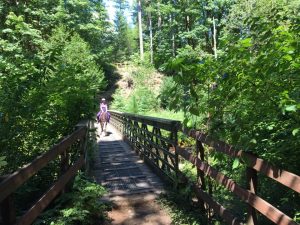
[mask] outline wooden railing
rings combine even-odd
[[[86,150],[89,121],[84,121],[76,125],[76,130],[53,147],[48,151],[38,157],[32,162],[12,174],[5,176],[0,185],[0,198],[2,222],[6,225],[16,224],[23,225],[31,224],[59,193],[69,190],[68,184],[72,178],[76,175],[77,171],[85,164],[86,158]],[[13,198],[14,192],[28,180],[39,172],[39,171],[50,163],[57,159],[60,155],[60,174],[57,180],[40,198],[35,204],[21,216],[17,219]],[[75,157],[75,162],[71,164],[70,156],[74,157],[74,149],[78,153]],[[76,149],[72,148],[73,153],[69,150],[75,145]]]
[[[167,181],[175,181],[179,171],[178,166],[178,156],[175,151],[171,152],[169,149],[173,146],[177,146],[177,135],[180,124],[179,121],[168,120],[155,118],[154,117],[138,116],[133,114],[110,111],[112,118],[112,124],[122,133],[124,138],[131,146],[135,150],[140,154],[143,158],[161,177]]]
[[[248,152],[238,151],[231,146],[221,141],[218,141],[199,131],[193,130],[189,130],[182,131],[180,122],[176,121],[136,115],[111,111],[112,119],[112,124],[122,133],[124,138],[140,155],[145,161],[157,171],[159,175],[171,182],[187,184],[188,180],[185,176],[179,169],[179,161],[186,160],[196,166],[197,170],[197,183],[190,184],[200,204],[200,208],[211,215],[211,212],[207,212],[211,209],[221,217],[229,224],[240,225],[244,223],[230,211],[216,201],[212,197],[207,191],[207,185],[205,182],[205,177],[209,177],[236,195],[239,199],[248,204],[247,218],[245,223],[251,225],[258,225],[257,217],[256,213],[257,211],[276,224],[281,225],[298,225],[291,218],[269,203],[261,197],[257,195],[257,172],[269,177],[296,192],[300,194],[300,176],[281,169],[277,168],[264,160],[257,157]],[[214,148],[217,152],[225,154],[232,158],[238,158],[247,165],[246,174],[248,187],[244,188],[224,174],[211,166],[205,159],[204,145]],[[177,134],[180,130],[196,141],[195,152],[179,147],[177,143]]]

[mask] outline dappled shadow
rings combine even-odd
[[[128,225],[137,224],[141,225],[145,224],[158,225],[164,225],[171,224],[171,219],[160,207],[154,200],[154,198],[147,200],[141,200],[141,198],[137,199],[130,197],[121,200],[121,204],[115,205],[114,209],[109,214],[111,224],[117,224]]]
[[[107,131],[105,134],[105,136],[110,136],[112,133],[113,132]]]
[[[122,139],[122,136],[108,123],[107,131],[107,135],[101,134],[99,130],[98,149],[96,155],[94,171],[94,176],[95,180],[102,184],[109,191],[108,196],[113,196],[128,195],[140,193],[147,193],[151,192],[153,193],[160,192],[162,187],[162,183],[159,178],[154,175],[151,171],[136,154]]]
[[[160,209],[158,205],[154,201],[160,193],[164,191],[163,183],[143,162],[130,147],[130,146],[123,141],[119,132],[109,123],[107,129],[108,136],[99,135],[98,144],[98,149],[95,156],[95,162],[93,170],[93,175],[94,179],[106,188],[108,192],[102,199],[104,201],[112,201],[114,206],[112,210],[109,214],[110,219],[109,224],[153,224],[162,225],[171,224],[170,217]]]

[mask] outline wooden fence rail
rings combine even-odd
[[[54,146],[51,149],[35,159],[34,161],[15,172],[3,178],[0,184],[0,200],[2,221],[6,225],[16,224],[23,225],[31,224],[59,193],[63,191],[67,191],[67,183],[75,176],[77,171],[85,164],[86,148],[89,123],[87,120],[78,124],[75,131],[70,135]],[[16,215],[13,198],[13,194],[17,188],[18,188],[52,161],[56,159],[59,155],[61,160],[60,167],[61,174],[58,179],[42,197],[28,210],[20,218],[16,218]],[[69,149],[75,142],[79,149],[77,149],[79,153],[76,162],[71,165],[69,157],[71,153]]]
[[[221,141],[215,140],[209,136],[197,130],[182,130],[180,121],[169,120],[111,111],[112,119],[112,124],[119,129],[124,138],[143,159],[158,172],[159,175],[170,182],[176,183],[183,179],[184,183],[189,182],[179,169],[179,160],[184,159],[196,166],[198,177],[198,183],[191,185],[196,195],[203,210],[213,209],[214,213],[218,213],[228,224],[240,225],[244,222],[249,225],[258,225],[257,217],[256,213],[257,211],[276,224],[281,225],[297,225],[297,223],[291,218],[269,203],[261,197],[257,195],[257,174],[258,172],[278,182],[296,192],[300,194],[300,176],[278,168],[248,152],[238,151],[233,147]],[[243,188],[234,181],[210,165],[204,159],[204,144],[214,148],[218,152],[225,154],[232,158],[239,158],[242,163],[246,164],[247,168],[246,173],[248,188]],[[210,177],[236,195],[241,200],[248,204],[248,212],[246,221],[242,221],[238,218],[230,211],[213,199],[207,189],[204,177]],[[187,149],[181,148],[177,145],[177,138],[178,132],[182,132],[196,140],[195,152],[194,153]]]

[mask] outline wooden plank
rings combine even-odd
[[[105,179],[102,183],[101,181],[101,184],[104,185],[111,183],[108,181],[118,181],[116,180],[126,181],[130,179],[146,178],[146,176],[144,175],[131,175],[129,176],[122,176],[110,178]]]
[[[246,173],[248,190],[253,193],[256,194],[257,192],[257,171],[252,168],[248,167],[247,166]],[[257,217],[256,212],[256,211],[252,206],[248,205],[247,216],[247,225],[258,225]]]
[[[36,202],[34,206],[33,206],[28,210],[26,214],[23,215],[17,223],[19,225],[28,225],[32,223],[40,214],[51,202],[60,192],[65,186],[68,182],[76,173],[82,166],[84,163],[84,158],[82,155],[73,166],[63,175],[60,178],[40,199]]]
[[[289,217],[272,205],[253,193],[240,187],[236,182],[229,178],[225,175],[208,165],[207,163],[202,161],[187,151],[179,147],[176,147],[176,152],[184,158],[192,163],[196,166],[206,174],[213,178],[219,183],[235,194],[243,200],[252,206],[257,210],[276,224],[281,225],[299,225]]]
[[[300,177],[297,175],[282,169],[277,168],[266,161],[241,150],[237,151],[234,147],[223,142],[214,140],[207,135],[199,131],[191,130],[187,133],[192,137],[214,148],[218,151],[233,157],[239,158],[243,161],[250,167],[261,173],[292,189],[300,194]]]
[[[64,151],[70,146],[78,139],[82,139],[85,135],[87,129],[86,127],[82,127],[75,131],[69,136],[64,139],[58,144],[51,148],[51,149],[35,159],[34,161],[15,172],[8,177],[2,182],[0,184],[0,202],[6,198],[6,197],[12,193],[21,185],[27,180],[41,169],[46,166],[49,162],[55,158]]]

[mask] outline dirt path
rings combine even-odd
[[[157,195],[148,194],[144,195],[135,196],[121,197],[116,201],[112,211],[108,214],[111,221],[110,224],[117,225],[121,224],[124,225],[167,225],[171,224],[171,219],[169,215],[155,202]]]

